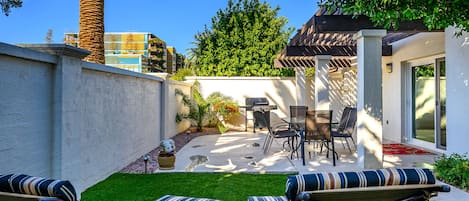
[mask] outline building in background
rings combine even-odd
[[[185,56],[183,54],[177,53],[176,54],[176,71],[185,67],[184,60],[185,62]]]
[[[166,62],[167,66],[167,73],[171,74],[172,73],[176,71],[176,59],[177,55],[176,48],[175,48],[171,46],[167,46],[167,58]]]
[[[166,72],[166,43],[153,34],[146,32],[109,32],[104,35],[105,49],[105,64],[108,65],[137,72]],[[67,44],[78,47],[78,33],[66,33],[64,42]]]

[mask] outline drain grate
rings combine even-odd
[[[252,147],[259,147],[261,145],[258,143],[254,143],[253,142]]]
[[[196,148],[203,147],[203,145],[196,145],[192,146],[192,148]]]
[[[245,159],[254,159],[254,157],[252,156],[244,156]]]

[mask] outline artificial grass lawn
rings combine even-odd
[[[286,181],[288,174],[244,174],[222,173],[169,173],[147,174],[128,174],[116,173],[82,193],[81,201],[107,200],[105,201],[117,200],[121,201],[128,200],[154,200],[168,194],[192,197],[200,197],[218,199],[226,201],[243,201],[247,200],[248,196],[259,195],[266,195],[279,196],[284,195]]]

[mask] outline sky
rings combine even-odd
[[[174,46],[178,52],[185,54],[187,49],[193,47],[194,35],[199,31],[203,31],[205,25],[210,25],[212,17],[216,15],[217,10],[226,8],[228,0],[105,0],[105,32],[151,32],[166,42],[168,46]],[[23,6],[19,8],[13,8],[9,16],[0,15],[0,42],[13,44],[22,43],[45,43],[46,34],[50,28],[53,32],[52,43],[62,43],[65,32],[79,32],[79,0],[23,0]],[[317,0],[267,0],[271,7],[280,6],[279,16],[285,16],[288,20],[288,27],[300,28],[314,13],[317,9]]]

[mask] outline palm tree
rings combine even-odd
[[[80,0],[80,19],[79,26],[80,24],[79,39],[79,47],[91,51],[91,54],[84,59],[87,61],[93,62],[103,64],[105,63],[104,54],[104,0]]]

